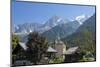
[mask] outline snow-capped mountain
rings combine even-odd
[[[63,19],[63,18],[56,16],[54,16],[47,20],[44,24],[36,23],[27,23],[16,25],[14,25],[13,29],[14,27],[14,31],[15,35],[21,36],[20,37],[23,42],[26,42],[27,40],[27,35],[31,32],[35,32],[33,31],[41,33],[41,35],[43,35],[50,39],[51,37],[51,41],[52,40],[57,38],[57,34],[59,34],[60,38],[64,38],[64,37],[68,36],[77,30],[83,23],[86,19],[89,19],[84,15],[80,15],[82,16],[78,16],[75,18],[76,19],[72,21]]]
[[[58,25],[68,23],[69,21],[68,20],[64,20],[63,18],[56,16],[51,17],[48,21],[47,19],[47,23],[46,21],[45,24],[42,25],[40,30],[41,30],[42,33],[48,30],[49,30],[54,27]]]
[[[53,27],[57,25],[66,23],[69,22],[57,16],[54,16],[48,20],[44,25],[45,26]]]
[[[77,16],[74,21],[66,20],[60,17],[56,16],[54,16],[47,20],[44,24],[36,23],[27,23],[16,25],[14,27],[14,32],[17,33],[26,33],[35,32],[33,31],[37,32],[42,33],[49,30],[58,25],[63,24],[67,24],[67,23],[73,27],[74,28],[78,27],[77,28],[81,25],[82,25],[82,24],[87,18],[87,16],[83,15],[79,15],[81,16]]]
[[[80,15],[75,18],[75,20],[79,22],[80,25],[82,25],[85,20],[89,18],[88,16],[87,18],[87,16],[83,14],[84,15]]]
[[[54,16],[48,20],[43,24],[35,23],[26,23],[17,25],[14,27],[15,33],[27,33],[35,31],[41,33],[42,33],[60,24],[63,24],[69,22],[67,21],[66,21],[61,18],[57,16]]]
[[[33,31],[37,31],[42,24],[34,23],[23,23],[25,24],[20,24],[16,26],[15,27],[15,33],[29,33]]]

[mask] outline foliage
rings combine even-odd
[[[93,53],[93,51],[95,55],[96,47],[96,42],[95,44],[96,40],[95,36],[96,38],[95,34],[96,36],[95,31],[96,31],[95,27],[96,21],[95,22],[96,18],[95,20],[95,14],[92,16],[87,20],[82,24],[84,25],[82,25],[78,28],[79,29],[75,31],[77,32],[75,32],[71,35],[62,39],[62,40],[66,42],[71,46],[79,46],[82,52],[84,50],[89,51]]]
[[[57,57],[52,60],[49,61],[50,64],[55,63],[60,63],[64,62],[64,59],[62,55],[61,57]]]
[[[48,45],[47,39],[43,37],[39,34],[37,32],[33,32],[28,35],[28,39],[27,46],[29,47],[28,50],[28,59],[32,61],[34,64],[38,64],[42,58],[42,57],[46,52]]]
[[[12,55],[12,64],[14,64],[14,62],[16,59],[16,55],[14,55],[16,54]]]
[[[20,40],[18,36],[13,34],[12,37],[12,49],[14,49]]]
[[[78,61],[85,62],[95,61],[95,58],[91,52],[86,52],[86,53],[83,57],[83,58]]]
[[[85,58],[85,57],[81,59],[80,62],[90,62],[96,60],[93,58]]]

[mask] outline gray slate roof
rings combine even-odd
[[[67,50],[66,51],[64,54],[72,54],[76,52],[78,48],[79,47],[72,47]]]
[[[58,52],[56,50],[49,46],[47,50],[47,52],[55,52],[53,53]]]
[[[27,47],[25,43],[21,42],[19,42],[19,45],[25,50],[27,50]]]

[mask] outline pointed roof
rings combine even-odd
[[[62,42],[60,36],[59,37],[59,32],[57,35],[57,39],[55,41],[56,44],[61,44],[59,45],[64,44],[63,40]]]
[[[22,50],[26,51],[28,47],[27,47],[25,43],[21,42],[19,42],[14,49],[13,48],[12,54],[17,54],[20,49],[24,49]]]
[[[56,50],[49,46],[47,50],[47,52],[55,52],[53,53],[58,52]]]
[[[25,50],[27,50],[27,47],[25,43],[21,42],[19,42],[19,45]]]
[[[68,49],[64,54],[72,54],[76,52],[79,47],[72,47]]]
[[[58,32],[57,38],[58,42],[60,40],[60,36]]]

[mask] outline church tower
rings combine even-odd
[[[66,45],[62,42],[64,41],[61,41],[59,34],[57,38],[55,41],[55,50],[57,50],[56,57],[59,57],[63,56],[64,58],[64,54],[66,51]]]

